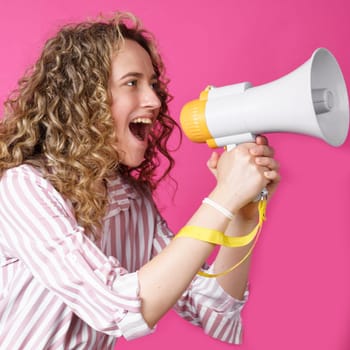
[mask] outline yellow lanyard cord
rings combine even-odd
[[[225,235],[222,232],[205,228],[194,226],[186,226],[182,228],[175,238],[184,237],[188,237],[223,246],[230,247],[239,247],[246,246],[256,238],[253,244],[250,248],[247,253],[240,261],[230,268],[220,273],[214,274],[210,274],[203,271],[199,271],[198,274],[202,276],[210,278],[222,276],[232,271],[244,262],[251,254],[256,244],[262,228],[263,222],[266,218],[266,207],[267,203],[265,198],[259,201],[258,209],[259,215],[259,219],[258,223],[252,231],[248,234],[244,236],[237,237],[233,237]]]
[[[261,231],[261,225],[256,235],[256,238],[253,244],[248,251],[244,257],[234,265],[230,268],[224,271],[219,273],[211,274],[201,270],[197,272],[198,275],[209,278],[213,278],[223,276],[227,274],[232,271],[243,263],[251,254],[256,244]]]

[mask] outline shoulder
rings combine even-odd
[[[15,197],[18,201],[22,198],[46,197],[55,198],[55,200],[63,201],[62,196],[58,193],[54,187],[43,175],[39,169],[27,164],[23,164],[16,167],[6,170],[0,180],[0,196],[6,198]]]
[[[48,188],[52,187],[48,181],[44,179],[40,171],[32,166],[27,164],[23,164],[16,167],[11,168],[5,171],[3,175],[0,180],[0,188],[7,187],[11,187],[14,189],[19,189],[24,187],[28,189],[32,187],[43,186]]]
[[[6,199],[0,203],[0,207],[9,207],[9,206],[25,208],[35,208],[42,213],[44,211],[52,213],[52,215],[58,216],[62,214],[72,216],[72,204],[66,201],[63,197],[43,175],[39,169],[27,164],[22,164],[22,165],[6,170],[0,180],[0,198]]]

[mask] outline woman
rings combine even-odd
[[[203,241],[185,237],[172,240],[173,236],[158,211],[152,197],[152,192],[173,167],[174,161],[168,150],[167,141],[177,124],[168,114],[169,96],[162,62],[151,35],[142,28],[136,18],[129,14],[118,13],[110,19],[64,27],[46,44],[38,61],[19,83],[19,88],[5,103],[5,116],[0,125],[0,244],[1,268],[0,343],[4,349],[113,349],[116,339],[121,336],[130,339],[148,334],[153,331],[158,320],[174,305],[181,315],[204,329],[209,335],[231,343],[239,343],[241,339],[240,311],[245,302],[249,259],[231,273],[212,279],[195,276],[216,246]],[[186,225],[213,229],[235,237],[254,228],[257,217],[257,204],[252,201],[265,186],[272,194],[279,180],[278,165],[265,137],[258,137],[255,143],[247,143],[219,156],[215,152],[207,164],[218,180],[208,197],[214,205],[203,203]],[[222,247],[210,271],[217,272],[233,264],[245,254],[250,247],[235,249]],[[169,166],[160,178],[155,177],[160,154],[168,160]]]

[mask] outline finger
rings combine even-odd
[[[218,153],[217,152],[213,152],[210,157],[208,161],[207,162],[207,166],[212,169],[216,169],[219,157]]]
[[[279,168],[279,164],[274,158],[264,157],[256,157],[255,160],[256,164],[268,168],[268,170],[278,170]]]
[[[267,137],[266,137],[263,135],[258,135],[255,140],[256,144],[261,145],[268,145],[268,141]]]
[[[257,156],[273,157],[274,155],[274,149],[271,147],[267,145],[254,145],[254,146],[249,149],[251,150],[249,150],[252,155]]]
[[[219,158],[219,154],[218,156],[217,152],[213,152],[210,157],[208,161],[207,162],[207,166],[211,172],[216,178],[217,175],[217,166]]]
[[[279,182],[281,178],[279,173],[277,171],[273,170],[268,170],[270,171],[265,171],[264,174],[265,178],[269,180],[269,181],[273,181],[275,183]]]

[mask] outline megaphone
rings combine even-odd
[[[313,53],[311,58],[294,71],[272,82],[255,87],[251,83],[246,82],[220,87],[209,86],[201,93],[199,99],[188,102],[181,110],[180,123],[185,134],[189,139],[195,142],[205,142],[212,148],[234,145],[240,143],[254,141],[256,135],[265,133],[286,132],[303,134],[313,136],[321,139],[333,146],[340,146],[346,139],[349,127],[349,105],[346,85],[340,68],[334,56],[326,48],[318,48]]]

